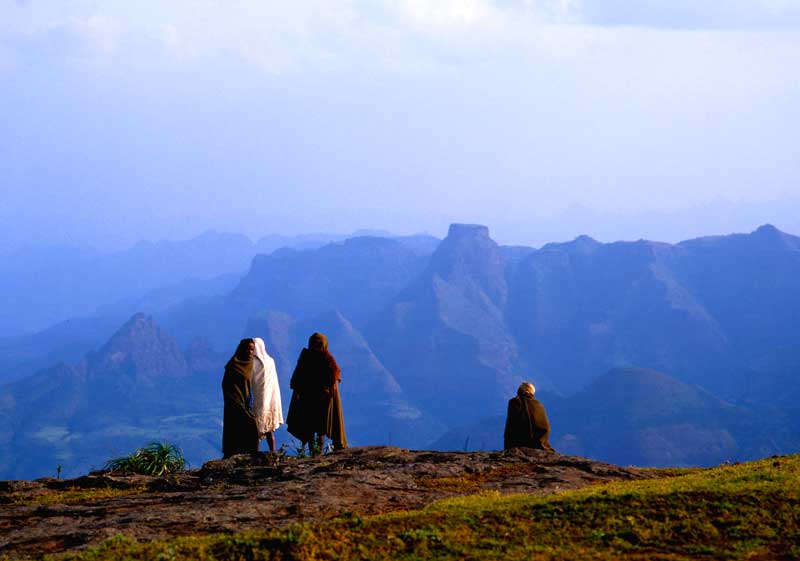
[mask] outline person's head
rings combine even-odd
[[[522,383],[519,387],[516,394],[520,397],[534,397],[535,393],[535,388],[533,384],[527,381]]]
[[[257,355],[260,353],[266,354],[266,346],[264,340],[261,338],[256,337],[252,339],[254,343],[255,349],[255,354]]]
[[[236,357],[241,360],[251,360],[253,357],[255,349],[255,344],[252,338],[247,338],[240,341],[236,351]]]
[[[309,338],[308,344],[308,348],[312,350],[316,350],[320,351],[327,350],[328,342],[326,336],[318,332],[314,332]]]

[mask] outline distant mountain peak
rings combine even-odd
[[[594,251],[603,246],[604,245],[587,235],[580,235],[570,242],[569,246],[579,252],[584,253],[588,253]]]
[[[761,241],[764,243],[770,243],[782,249],[800,250],[800,238],[784,232],[771,224],[767,223],[759,227],[751,234],[751,238]]]
[[[753,233],[763,235],[778,235],[783,233],[772,224],[767,223],[762,225],[756,229]]]
[[[767,223],[756,229],[752,234],[753,237],[771,241],[785,242],[790,236],[780,230],[772,224]]]
[[[450,225],[447,238],[480,238],[490,240],[489,230],[488,226],[475,224],[454,223]]]
[[[104,378],[110,376],[124,376],[139,382],[152,382],[159,378],[165,377],[172,378],[185,376],[188,372],[188,367],[175,339],[163,331],[150,316],[137,312],[118,330],[98,352],[90,357],[89,370],[93,378]]]
[[[123,325],[119,331],[141,329],[145,329],[156,326],[153,320],[152,317],[148,316],[142,312],[137,312]]]
[[[489,237],[488,227],[479,225],[457,224],[451,224],[448,236],[444,239],[432,256],[431,263],[437,272],[446,276],[454,272],[469,273],[479,273],[488,267],[495,268],[502,265],[502,257],[499,250],[499,246]]]
[[[474,285],[484,291],[495,304],[504,305],[507,297],[507,288],[505,278],[505,260],[498,244],[489,237],[489,231],[486,226],[466,224],[451,224],[448,235],[442,242],[432,256],[430,263],[430,272],[451,284],[461,286]]]
[[[580,235],[571,241],[565,242],[553,242],[546,244],[542,247],[542,250],[553,250],[574,252],[581,253],[591,253],[598,249],[604,247],[604,244],[587,235]]]
[[[159,339],[162,335],[160,329],[152,317],[141,312],[137,312],[124,324],[115,333],[107,343],[105,347],[115,347],[133,341],[139,340],[139,341],[154,337]]]

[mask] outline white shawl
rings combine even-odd
[[[266,352],[264,341],[260,338],[254,338],[255,348],[253,364],[252,386],[253,402],[253,410],[259,434],[259,438],[263,438],[267,433],[275,431],[280,425],[284,423],[279,384],[274,360]]]

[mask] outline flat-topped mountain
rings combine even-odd
[[[429,274],[438,276],[448,282],[461,284],[474,283],[476,288],[488,296],[493,303],[502,308],[507,297],[507,289],[505,277],[506,261],[497,243],[490,238],[488,227],[479,225],[452,224],[446,237],[431,257],[429,268]]]
[[[489,238],[487,227],[468,225],[452,225],[448,235],[433,255],[425,271],[372,320],[365,331],[381,360],[394,372],[405,388],[425,407],[449,424],[460,422],[464,417],[484,408],[495,409],[521,379],[522,373],[517,343],[509,332],[505,320],[507,289],[505,278],[505,260],[497,244]]]

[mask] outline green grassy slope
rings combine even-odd
[[[194,537],[140,544],[120,536],[88,551],[51,558],[60,560],[131,559],[250,559],[484,559],[587,559],[610,560],[619,558],[649,560],[716,559],[800,559],[800,454],[744,464],[700,470],[660,470],[664,477],[652,480],[610,484],[548,496],[482,494],[441,501],[421,510],[367,517],[345,516],[324,524],[304,525],[276,532]]]

